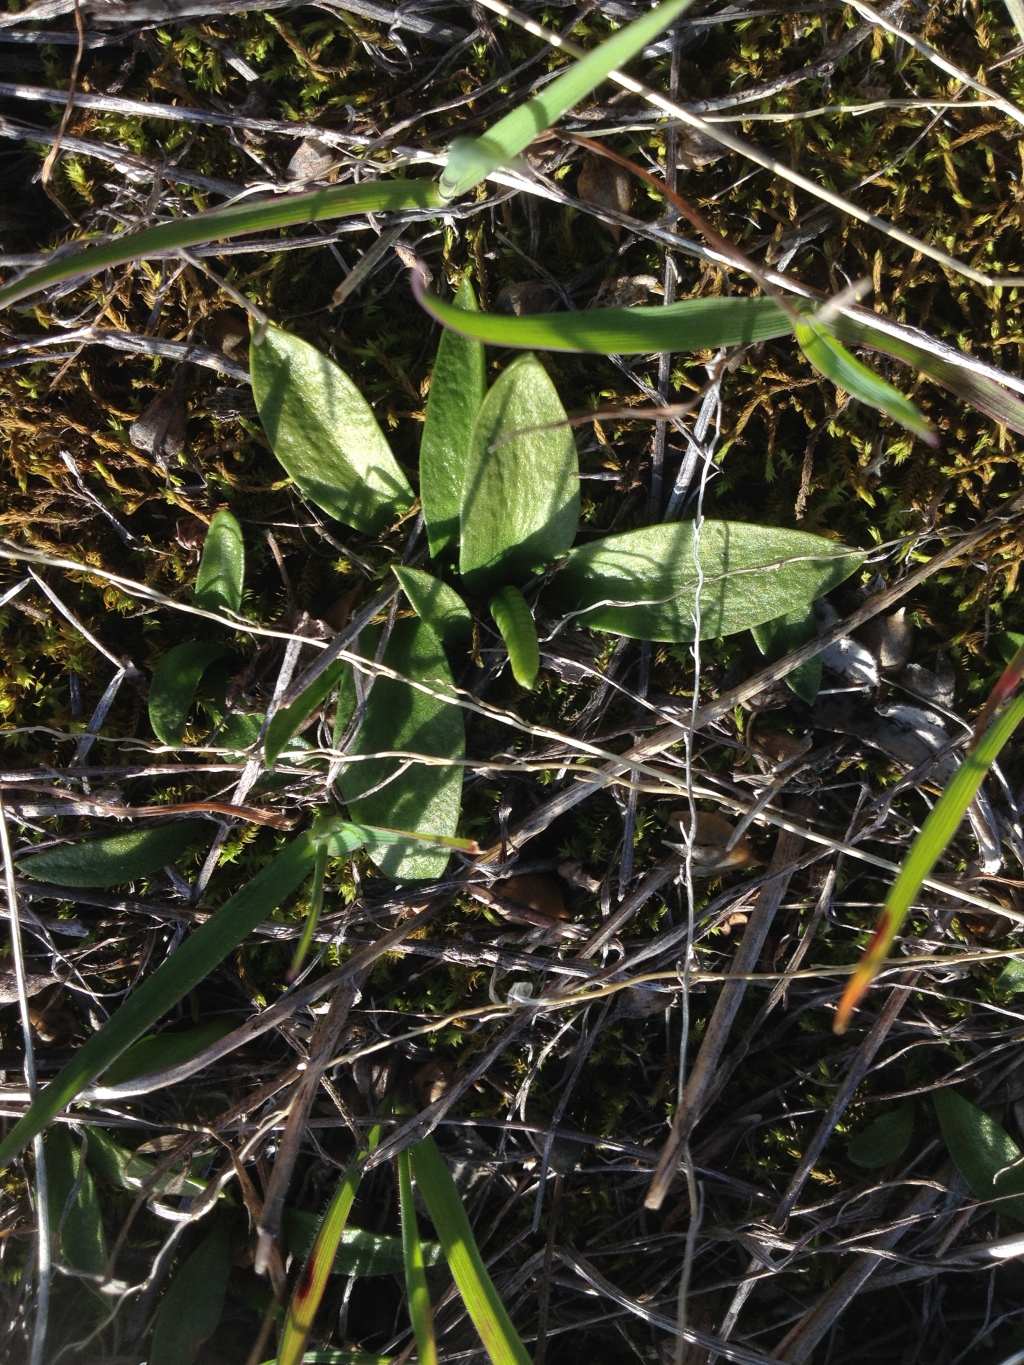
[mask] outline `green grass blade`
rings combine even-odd
[[[437,1349],[430,1298],[425,1274],[423,1253],[417,1225],[412,1186],[409,1152],[405,1150],[398,1154],[399,1197],[405,1276],[409,1305],[409,1311],[417,1346],[419,1365],[437,1365]]]
[[[73,1058],[42,1091],[0,1146],[0,1170],[50,1121],[228,955],[313,871],[317,838],[307,832],[294,840],[196,931],[139,986],[105,1025],[89,1037]]]
[[[445,202],[469,191],[494,170],[513,161],[538,135],[553,125],[574,105],[584,98],[614,70],[625,64],[686,10],[692,0],[667,0],[578,60],[540,93],[504,117],[488,133],[473,139],[458,139],[451,148],[439,188]]]
[[[838,1006],[834,1027],[836,1033],[844,1032],[856,1007],[886,960],[892,944],[925,878],[929,875],[959,826],[982,781],[1004,746],[1024,719],[1024,694],[1017,697],[1002,715],[989,727],[974,750],[967,755],[928,817],[914,843],[887,898],[875,932],[856,971],[849,981]]]
[[[365,1158],[378,1144],[382,1129],[376,1125],[370,1132],[367,1150],[359,1152],[348,1167],[328,1208],[295,1288],[284,1327],[277,1365],[299,1365],[333,1265],[338,1246],[362,1176],[362,1164]]]
[[[111,241],[84,245],[80,250],[36,268],[0,288],[0,308],[8,307],[53,284],[89,277],[106,268],[234,236],[367,213],[439,207],[442,202],[432,182],[412,180],[348,185],[265,199],[252,200],[192,215],[138,232],[122,234]]]
[[[328,845],[325,841],[319,845],[316,856],[310,901],[302,933],[286,976],[286,980],[289,984],[297,978],[301,970],[319,920],[323,904],[327,858],[329,851]]]
[[[411,283],[420,303],[436,320],[458,332],[488,344],[529,349],[602,354],[645,354],[669,351],[718,348],[784,336],[793,332],[792,319],[769,297],[693,299],[662,307],[609,308],[516,317],[473,312],[448,304],[426,291],[421,276],[414,270]]]
[[[456,1285],[493,1365],[530,1365],[530,1358],[511,1321],[485,1266],[454,1182],[432,1136],[427,1136],[409,1151],[415,1179],[426,1203]]]

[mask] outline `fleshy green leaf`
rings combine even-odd
[[[867,1129],[853,1138],[848,1145],[847,1154],[853,1163],[865,1169],[878,1169],[887,1165],[899,1158],[907,1148],[913,1133],[914,1123],[914,1108],[912,1102],[907,1099],[896,1110],[878,1116]]]
[[[189,713],[198,684],[207,667],[226,652],[223,646],[210,643],[190,642],[173,646],[161,660],[154,671],[151,683],[148,704],[150,723],[155,735],[163,744],[176,745],[181,744]]]
[[[549,376],[534,356],[519,357],[501,375],[486,396],[475,425],[462,491],[460,570],[472,592],[489,593],[508,582],[522,582],[566,552],[574,540],[579,522],[580,500],[577,452],[564,409]]]
[[[165,1295],[156,1320],[148,1361],[150,1365],[193,1365],[203,1343],[218,1327],[223,1311],[230,1271],[230,1244],[227,1227],[218,1222],[197,1248],[177,1270]]]
[[[237,1027],[237,1021],[225,1018],[211,1020],[194,1028],[146,1036],[131,1046],[104,1074],[104,1085],[114,1085],[170,1067],[189,1060]]]
[[[558,121],[563,114],[605,80],[609,72],[629,61],[688,8],[692,0],[666,0],[659,6],[642,16],[583,56],[533,98],[513,110],[482,136],[471,139],[458,139],[451,147],[439,187],[440,194],[446,202],[470,190],[493,171],[512,162],[537,136]]]
[[[528,690],[533,688],[539,668],[539,645],[533,616],[528,604],[520,591],[513,586],[504,586],[490,600],[489,609],[507,647],[513,675],[520,686]]]
[[[817,633],[814,611],[802,606],[793,611],[752,628],[752,635],[758,647],[771,663],[782,659],[815,637]],[[785,681],[792,691],[811,706],[816,699],[821,685],[822,664],[820,655],[805,662],[786,676]]]
[[[460,766],[382,758],[345,765],[338,783],[353,819],[365,825],[393,827],[436,835],[453,836],[459,819],[463,771]],[[443,759],[462,759],[466,747],[461,709],[393,679],[379,675],[372,683],[363,720],[349,751],[353,756],[398,750]],[[437,693],[453,695],[453,680],[441,643],[431,628],[417,618],[396,621],[382,662],[402,675],[429,685]],[[449,858],[448,852],[407,842],[385,847],[367,842],[371,857],[388,876],[399,881],[437,878],[443,874]]]
[[[457,548],[462,483],[474,425],[486,390],[484,349],[482,344],[443,328],[430,384],[420,448],[420,495],[431,555],[435,557],[447,550]],[[474,312],[478,310],[475,296],[467,274],[462,280],[455,295],[455,306]]]
[[[329,1273],[368,1277],[403,1274],[403,1240],[398,1236],[345,1226]],[[285,1240],[290,1253],[304,1260],[312,1246],[321,1220],[316,1214],[286,1207],[283,1217]],[[442,1260],[441,1246],[435,1242],[423,1242],[425,1264],[432,1267]]]
[[[108,1249],[94,1180],[87,1164],[83,1167],[80,1144],[63,1124],[51,1126],[45,1137],[45,1148],[51,1234],[60,1233],[60,1255],[72,1268],[102,1277],[108,1261]]]
[[[468,607],[456,591],[434,576],[422,570],[394,567],[393,571],[398,579],[410,603],[417,614],[438,636],[446,649],[458,649],[472,637],[473,620]]]
[[[328,666],[290,705],[276,712],[268,727],[264,742],[265,756],[268,767],[273,767],[282,751],[293,737],[324,703],[339,683],[348,666],[344,661],[338,661]]]
[[[187,848],[198,841],[208,826],[200,820],[184,820],[132,831],[124,834],[55,847],[20,857],[17,866],[20,874],[59,885],[77,887],[104,887],[122,884],[153,873],[173,862]]]
[[[433,1138],[427,1136],[410,1149],[410,1158],[417,1185],[425,1201],[454,1280],[472,1321],[494,1365],[530,1365],[530,1360],[486,1269],[456,1187]]]
[[[275,454],[302,493],[331,516],[367,534],[378,534],[408,508],[414,496],[369,405],[349,377],[334,362],[304,340],[270,325],[262,342],[249,348],[253,392],[261,422]]]
[[[998,1122],[953,1090],[947,1088],[935,1091],[934,1100],[942,1134],[952,1160],[974,1196],[980,1200],[999,1199],[998,1212],[1024,1223],[1024,1164],[1020,1164],[1023,1153]]]
[[[580,623],[591,628],[653,641],[689,641],[695,637],[694,612],[700,587],[700,638],[730,635],[805,607],[846,579],[862,562],[863,554],[808,533],[748,524],[704,520],[697,539],[702,578],[699,582],[694,557],[693,523],[662,524],[606,538],[573,550],[552,583],[551,591],[565,611],[581,614]]]
[[[240,524],[228,510],[220,510],[213,516],[205,539],[197,579],[193,605],[202,609],[214,612],[226,610],[236,614],[240,613],[245,567],[244,543]]]
[[[812,320],[796,325],[796,339],[810,364],[843,390],[864,403],[885,413],[932,445],[937,444],[937,434],[912,401],[859,361],[822,325]]]

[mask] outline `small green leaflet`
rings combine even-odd
[[[997,1211],[1024,1224],[1024,1154],[999,1123],[953,1090],[946,1088],[935,1092],[934,1101],[943,1137],[953,1162],[974,1196],[980,1200],[998,1199]]]
[[[198,573],[193,605],[204,610],[215,612],[227,611],[236,614],[240,613],[245,567],[244,543],[240,524],[228,510],[220,510],[213,516],[205,539]]]
[[[701,578],[694,560],[695,540],[693,523],[662,524],[598,540],[572,551],[553,580],[550,591],[567,613],[580,614],[580,623],[591,628],[653,641],[688,641],[694,638],[698,587],[700,594],[700,636],[705,639],[733,634],[803,608],[844,581],[864,561],[861,553],[808,533],[748,524],[703,520],[698,538]]]
[[[333,517],[367,534],[378,534],[408,509],[413,493],[386,440],[368,403],[343,370],[309,343],[270,324],[262,341],[249,347],[253,393],[263,428],[280,463],[304,495]]]
[[[865,1169],[879,1169],[898,1159],[906,1149],[913,1134],[914,1122],[914,1107],[912,1101],[906,1100],[895,1110],[879,1115],[868,1128],[851,1139],[847,1148],[848,1157],[855,1164]]]
[[[570,549],[579,523],[580,499],[577,452],[564,409],[547,373],[533,355],[518,357],[499,377],[486,396],[474,428],[462,489],[460,571],[471,591],[488,595],[508,582],[521,583]]]
[[[466,193],[493,171],[512,162],[538,135],[554,124],[574,105],[584,98],[614,70],[629,61],[688,8],[692,0],[667,0],[617,33],[583,56],[533,98],[510,112],[485,134],[477,138],[456,140],[449,151],[447,163],[439,184],[439,191],[444,203]]]
[[[211,643],[190,642],[173,646],[160,661],[153,673],[148,702],[149,719],[154,733],[163,744],[176,746],[181,744],[195,693],[202,676],[210,664],[227,652],[223,646]]]
[[[539,668],[539,645],[533,616],[528,604],[520,591],[513,586],[505,586],[491,597],[489,608],[508,650],[512,673],[519,685],[528,690],[533,688]]]
[[[18,873],[34,879],[72,887],[103,887],[119,885],[154,873],[176,860],[184,850],[198,841],[209,827],[202,820],[178,820],[170,823],[99,839],[86,840],[24,855],[17,863]]]
[[[798,607],[793,611],[752,628],[752,635],[762,654],[771,662],[782,659],[815,637],[817,633],[816,619],[812,608]],[[785,681],[790,689],[811,706],[816,699],[821,685],[822,668],[821,656],[817,655],[799,666],[786,676]]]
[[[219,1220],[199,1245],[176,1271],[158,1312],[147,1365],[193,1365],[203,1342],[212,1335],[220,1323],[227,1291],[231,1263],[228,1227]]]
[[[432,557],[457,548],[461,492],[473,429],[486,389],[484,348],[481,344],[444,327],[441,334],[429,390],[419,460],[421,503]],[[455,294],[455,307],[474,312],[479,309],[467,274]]]
[[[457,592],[439,579],[422,570],[405,567],[393,567],[393,571],[398,579],[411,605],[419,617],[435,631],[446,649],[456,649],[466,644],[472,637],[473,619],[468,607]]]

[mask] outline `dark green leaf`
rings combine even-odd
[[[187,848],[197,842],[209,826],[202,820],[180,820],[101,839],[84,840],[74,844],[55,847],[21,857],[17,864],[19,873],[34,879],[74,887],[102,887],[118,885],[149,875],[172,863]]]
[[[361,824],[390,827],[444,836],[454,836],[460,814],[462,767],[386,758],[346,764],[338,783],[353,819]],[[397,750],[444,759],[462,759],[466,747],[461,709],[411,687],[405,682],[381,676],[373,681],[362,723],[349,751],[355,755]],[[399,673],[428,685],[438,694],[453,695],[452,676],[439,639],[425,623],[415,618],[396,621],[382,662]],[[448,851],[407,842],[387,847],[366,843],[372,858],[387,875],[398,881],[441,877],[449,859]]]
[[[45,1142],[50,1228],[52,1234],[60,1233],[60,1254],[63,1260],[74,1269],[98,1276],[104,1275],[109,1255],[94,1180],[87,1164],[83,1166],[80,1144],[64,1124],[55,1124],[47,1132]]]
[[[606,538],[573,550],[553,581],[551,591],[565,612],[580,613],[582,625],[636,638],[660,641],[688,641],[694,639],[694,614],[700,586],[700,638],[729,635],[805,607],[846,579],[863,562],[863,554],[808,533],[748,524],[704,520],[698,537],[702,582],[698,580],[694,557],[693,523],[662,524]]]
[[[472,592],[489,593],[508,582],[521,583],[568,550],[575,537],[579,521],[580,499],[577,452],[564,410],[553,384],[536,358],[529,354],[517,359],[501,375],[486,396],[475,425],[462,489],[460,570]]]
[[[161,660],[154,671],[150,689],[148,704],[150,723],[155,735],[163,744],[176,745],[181,743],[192,702],[201,677],[208,666],[226,652],[223,646],[210,643],[189,642],[173,646]]]
[[[533,688],[539,668],[539,645],[533,616],[528,604],[520,591],[513,586],[504,586],[490,600],[489,609],[507,647],[513,676],[520,685],[529,691]]]
[[[443,328],[431,380],[420,448],[420,495],[431,555],[435,557],[446,550],[457,548],[462,484],[474,425],[486,390],[484,349],[481,343],[463,337],[448,329]],[[455,306],[474,312],[479,311],[469,277],[465,274],[455,295]]]
[[[913,1134],[914,1122],[914,1106],[908,1099],[893,1111],[881,1115],[864,1131],[853,1138],[848,1144],[847,1153],[853,1163],[865,1169],[879,1169],[898,1159],[906,1149]]]
[[[446,649],[456,649],[465,644],[472,636],[473,620],[468,607],[456,591],[434,576],[418,569],[392,568],[416,614],[433,629]]]
[[[1024,962],[1017,959],[1010,959],[1006,963],[994,985],[997,990],[1010,994],[1018,994],[1024,991]]]
[[[103,1081],[104,1085],[114,1085],[188,1061],[208,1046],[223,1037],[237,1026],[237,1020],[219,1018],[190,1029],[147,1036],[132,1045],[104,1074]]]
[[[379,533],[409,507],[413,494],[368,404],[349,377],[326,356],[300,338],[270,325],[262,342],[249,348],[253,392],[262,424],[276,456],[302,493],[329,514],[367,534]]]
[[[244,543],[240,525],[230,511],[220,510],[212,518],[205,540],[198,572],[194,600],[194,606],[213,612],[226,610],[236,614],[240,613],[245,567]]]
[[[276,712],[268,727],[264,742],[265,756],[268,767],[273,767],[282,751],[293,737],[323,704],[338,685],[348,666],[344,661],[338,661],[328,666],[295,700],[291,705]]]
[[[782,659],[815,637],[817,633],[816,618],[813,609],[799,607],[794,611],[752,628],[752,634],[759,649],[772,662]],[[789,688],[811,706],[816,701],[821,682],[822,664],[820,655],[805,662],[786,676],[785,681]]]
[[[155,1161],[138,1155],[115,1141],[103,1130],[90,1125],[86,1130],[89,1136],[88,1161],[89,1167],[115,1188],[136,1193],[144,1187],[154,1195],[171,1195],[182,1194],[189,1197],[195,1197],[203,1193],[207,1187],[205,1181],[182,1175],[178,1167],[154,1179]]]
[[[330,1273],[368,1277],[401,1274],[403,1269],[402,1239],[398,1236],[345,1226]],[[312,1245],[321,1220],[314,1214],[287,1207],[282,1221],[288,1250],[297,1257],[305,1259]],[[440,1245],[434,1242],[423,1242],[425,1263],[432,1266],[439,1263],[442,1255]]]
[[[230,1243],[227,1228],[219,1222],[176,1272],[159,1310],[147,1365],[192,1365],[203,1343],[218,1327],[223,1311],[230,1271]]]
[[[935,1091],[934,1100],[943,1137],[953,1162],[974,1196],[980,1200],[999,1199],[999,1213],[1024,1223],[1024,1166],[1021,1151],[1000,1124],[951,1088]]]

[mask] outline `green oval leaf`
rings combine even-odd
[[[148,1365],[192,1365],[204,1341],[213,1334],[220,1322],[228,1286],[230,1267],[230,1243],[226,1226],[218,1222],[200,1245],[184,1262],[175,1275],[163,1300],[155,1323]]]
[[[411,505],[413,494],[370,407],[350,378],[329,358],[301,339],[271,324],[261,344],[249,347],[252,387],[260,419],[276,456],[302,493],[327,513],[367,534],[378,534]]]
[[[194,1028],[143,1037],[129,1048],[105,1073],[103,1079],[104,1085],[114,1085],[162,1070],[189,1060],[234,1029],[238,1021],[218,1017]]]
[[[508,581],[523,582],[569,549],[577,533],[580,505],[577,452],[561,401],[548,375],[533,355],[519,357],[505,370],[486,396],[475,425],[462,489],[460,570],[472,592],[489,593]]]
[[[174,861],[186,848],[197,842],[208,826],[201,820],[184,820],[132,831],[128,833],[55,847],[24,855],[17,863],[17,872],[34,879],[72,887],[103,887],[119,885],[156,872]]]
[[[46,1133],[45,1146],[50,1231],[53,1236],[59,1235],[60,1256],[74,1269],[98,1276],[104,1276],[108,1258],[107,1244],[94,1180],[87,1164],[83,1167],[80,1145],[64,1125],[55,1125]]]
[[[244,543],[240,524],[228,510],[220,510],[213,515],[205,539],[196,584],[194,603],[196,607],[213,612],[226,610],[239,615],[241,605],[245,566]]]
[[[878,1169],[887,1165],[899,1158],[907,1148],[913,1133],[914,1123],[914,1106],[909,1100],[903,1102],[896,1110],[881,1115],[863,1132],[855,1136],[848,1144],[847,1153],[853,1163],[865,1169]]]
[[[392,567],[414,611],[438,636],[446,649],[454,649],[464,644],[472,637],[473,621],[468,607],[456,591],[434,576],[419,569]]]
[[[534,619],[528,604],[520,591],[513,586],[506,586],[498,591],[491,599],[489,609],[507,647],[512,671],[517,682],[525,689],[532,690],[539,668],[539,647]]]
[[[581,614],[582,625],[639,639],[682,642],[695,638],[694,614],[700,589],[700,638],[729,635],[805,607],[844,581],[864,561],[861,553],[808,533],[748,524],[704,520],[698,536],[701,576],[699,580],[694,558],[693,523],[662,524],[606,538],[573,550],[553,581],[551,590],[565,611]]]
[[[149,719],[154,733],[163,744],[176,745],[181,743],[194,696],[200,680],[207,667],[226,652],[223,646],[211,643],[189,642],[172,647],[156,666],[151,683],[148,704]]]
[[[951,1088],[935,1091],[934,1100],[942,1134],[952,1160],[974,1196],[981,1201],[999,1198],[998,1211],[1024,1223],[1024,1165],[1013,1165],[1022,1159],[1022,1152],[1000,1124]]]
[[[420,448],[420,495],[431,555],[435,557],[458,544],[461,492],[473,429],[486,390],[485,355],[482,344],[443,328],[431,380]],[[467,274],[461,281],[454,300],[456,307],[476,313],[479,308]]]
[[[338,783],[353,819],[363,825],[382,826],[449,837],[455,834],[461,808],[462,766],[383,758],[345,765]],[[368,755],[396,750],[442,759],[462,759],[466,747],[461,708],[410,687],[405,681],[382,676],[375,678],[367,699],[364,717],[349,752]],[[382,661],[403,676],[425,683],[442,696],[453,694],[453,679],[438,636],[419,619],[396,621]],[[366,846],[374,862],[394,881],[436,879],[443,874],[450,855],[447,849],[428,847],[408,840],[386,845],[367,840]]]
[[[771,663],[785,657],[815,637],[817,633],[816,619],[813,610],[806,607],[798,607],[793,611],[751,628],[752,635],[760,651]],[[821,685],[822,667],[821,655],[817,655],[787,674],[785,682],[794,693],[810,705],[815,702]]]

